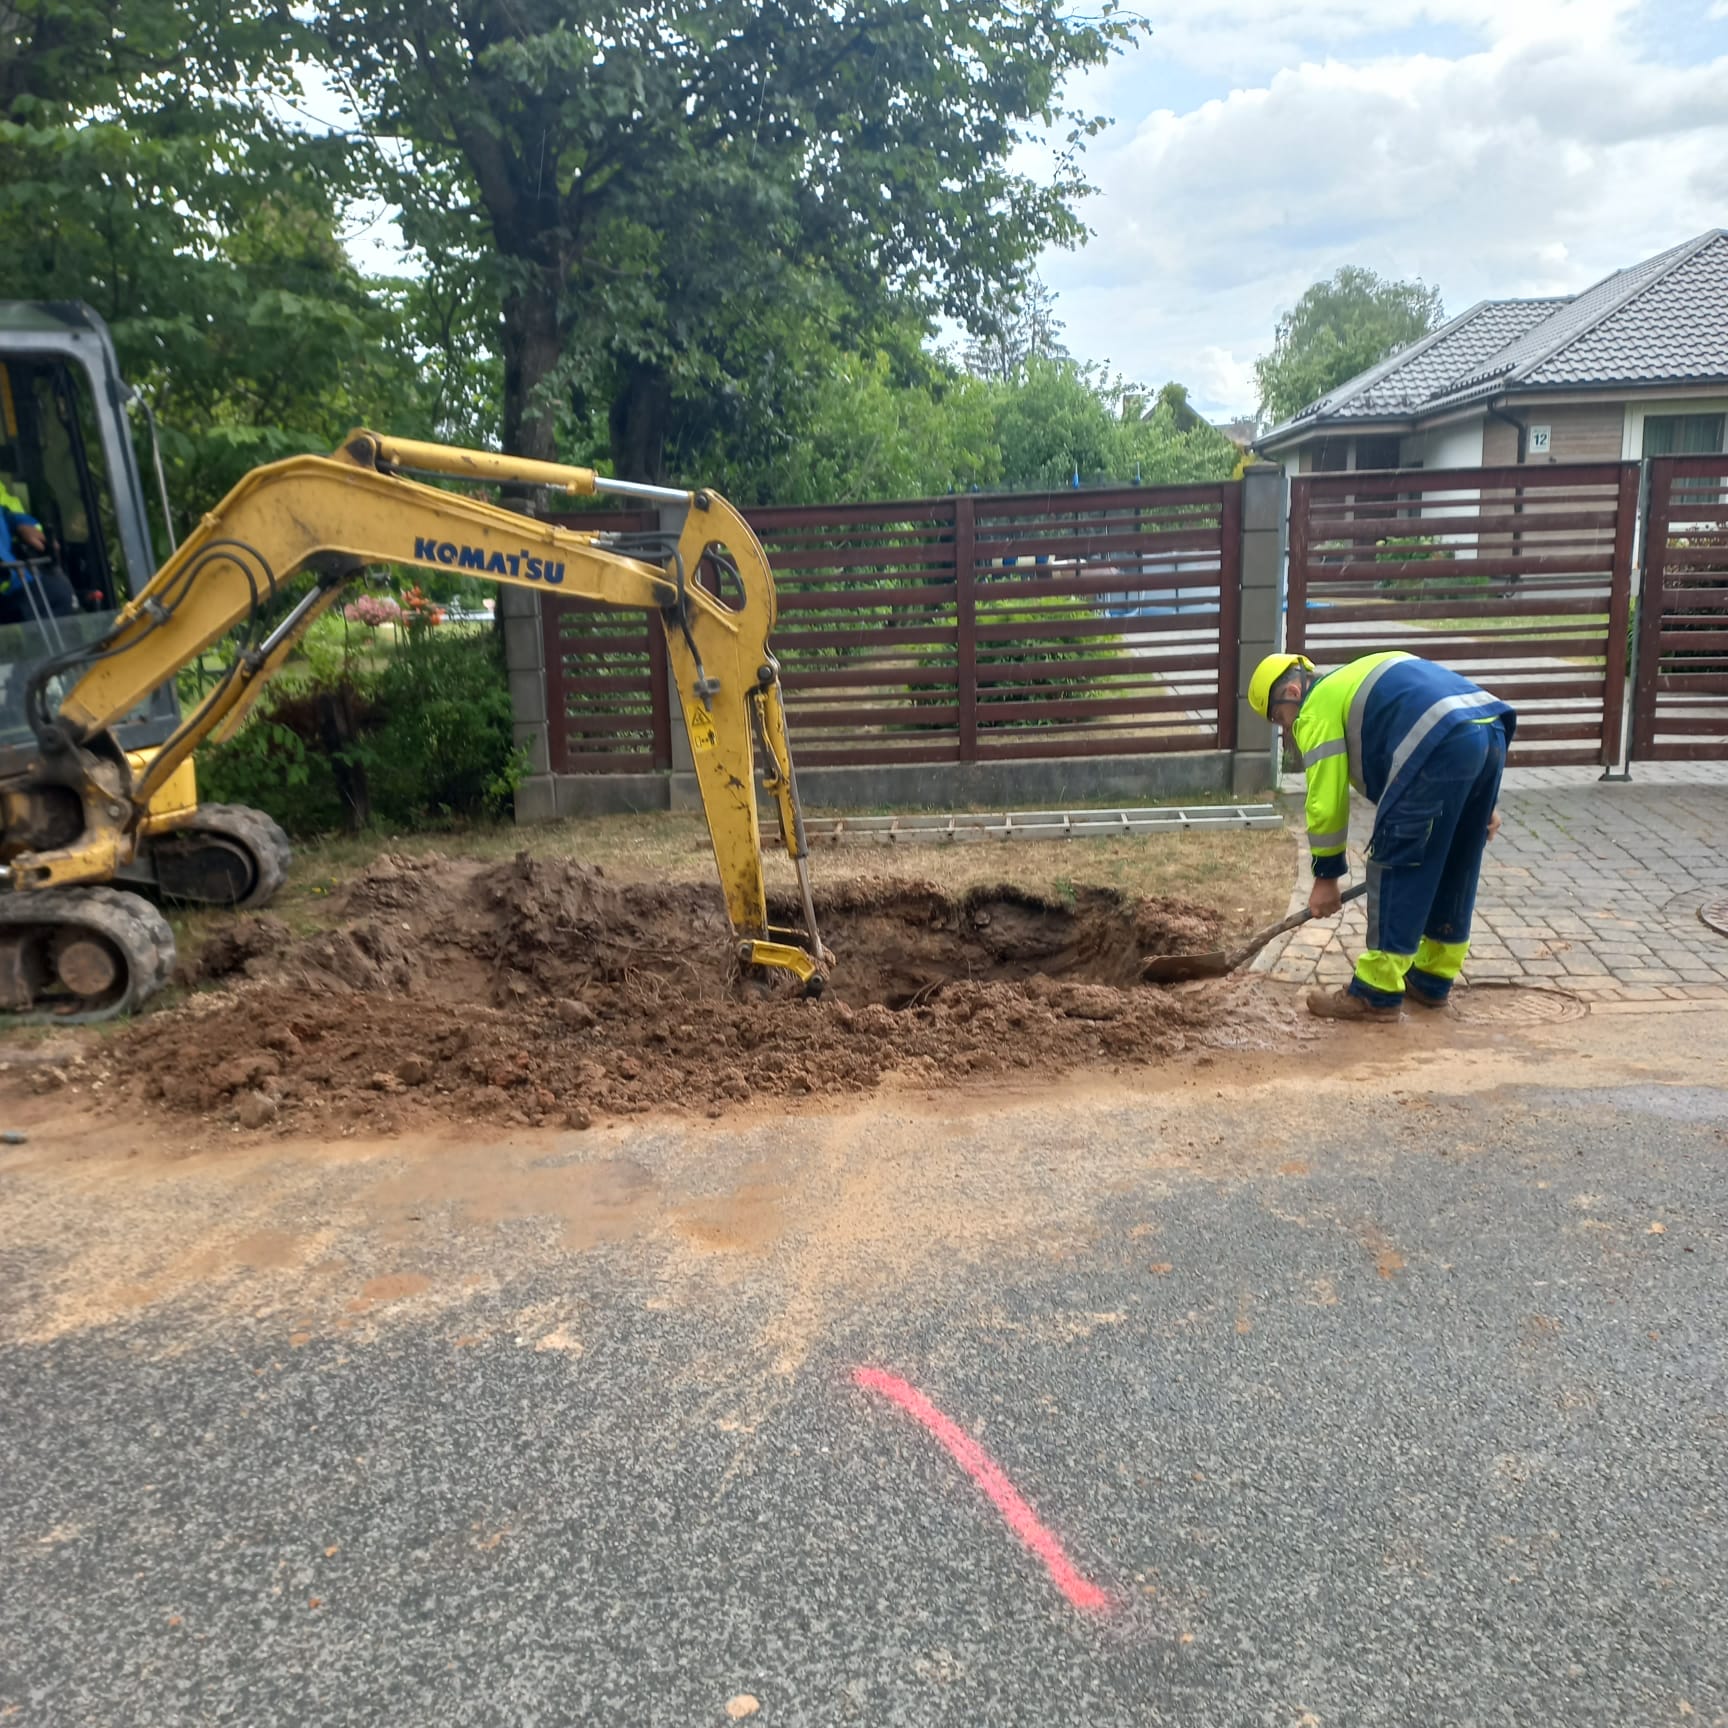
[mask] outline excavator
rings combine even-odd
[[[153,415],[122,380],[109,332],[87,306],[0,302],[0,506],[35,517],[47,549],[37,555],[18,536],[0,577],[0,873],[0,1021],[98,1021],[140,1009],[170,978],[176,946],[161,905],[264,906],[280,888],[291,858],[285,834],[261,811],[197,802],[194,750],[232,735],[315,622],[379,567],[415,567],[658,614],[741,968],[819,995],[833,960],[820,940],[777,663],[768,645],[776,614],[775,583],[760,544],[739,513],[718,494],[613,480],[588,469],[354,431],[332,455],[294,457],[253,470],[175,547]],[[552,525],[449,484],[625,498],[655,507],[657,527],[637,533],[587,533]],[[757,803],[757,755],[801,893],[802,929],[769,925]],[[143,410],[171,555],[155,569],[148,510],[127,408]],[[224,672],[190,713],[181,711],[175,678],[201,655],[231,649]],[[70,584],[77,610],[51,603]]]

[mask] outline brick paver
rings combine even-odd
[[[1698,919],[1699,905],[1728,896],[1728,764],[1666,764],[1635,768],[1632,783],[1599,783],[1596,769],[1509,769],[1501,799],[1502,830],[1487,852],[1465,981],[1525,981],[1559,986],[1585,999],[1682,1000],[1728,998],[1728,940]],[[1364,937],[1364,910],[1358,903],[1338,919],[1304,926],[1264,952],[1256,968],[1291,982],[1346,982]],[[1291,909],[1306,900],[1310,878],[1300,834],[1300,777],[1287,781],[1298,845],[1298,880]],[[1351,877],[1360,880],[1361,854],[1372,826],[1372,808],[1359,802],[1352,814]]]

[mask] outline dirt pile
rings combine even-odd
[[[573,862],[521,858],[509,864],[384,858],[339,897],[332,927],[298,939],[277,917],[238,918],[209,938],[183,975],[188,983],[217,986],[141,1022],[115,1042],[113,1068],[167,1108],[262,1124],[393,1126],[419,1110],[500,1122],[585,1125],[599,1117],[677,1107],[717,1114],[749,1099],[872,1088],[888,1075],[923,1084],[1004,1072],[1142,1063],[1174,1054],[1230,1017],[1230,992],[1172,993],[1134,986],[1144,956],[1217,946],[1222,921],[1195,905],[1081,889],[1069,903],[1002,887],[951,897],[930,886],[868,879],[836,884],[817,895],[824,938],[839,960],[829,993],[818,1001],[738,978],[719,893],[693,885],[620,884]],[[789,903],[771,908],[777,922],[796,921]]]

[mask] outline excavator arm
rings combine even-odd
[[[82,807],[82,830],[56,844],[31,848],[30,782],[0,788],[7,807],[5,871],[14,890],[60,890],[109,880],[135,856],[151,801],[204,741],[229,735],[311,627],[371,564],[412,566],[659,614],[728,911],[743,961],[791,972],[810,988],[820,988],[826,969],[809,887],[807,849],[787,739],[778,668],[768,644],[776,616],[774,581],[759,542],[738,512],[718,495],[607,480],[592,471],[356,432],[330,457],[299,457],[256,470],[239,483],[123,610],[104,639],[42,663],[33,674],[27,699],[42,750],[31,780],[75,792]],[[137,774],[112,742],[112,727],[152,691],[214,645],[263,617],[295,577],[309,569],[317,580],[270,630],[243,649],[217,687]],[[590,495],[605,491],[657,504],[663,528],[645,539],[567,530],[411,477],[416,473]],[[804,929],[794,934],[769,928],[755,792],[756,749],[803,892]],[[695,580],[706,559],[734,575],[736,604],[712,594]]]

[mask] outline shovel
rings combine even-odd
[[[1191,955],[1154,956],[1143,963],[1142,982],[1165,983],[1225,976],[1242,965],[1274,938],[1310,921],[1314,914],[1305,907],[1251,937],[1238,948]],[[1341,894],[1340,906],[1347,904],[1366,893],[1368,884],[1364,881]]]

